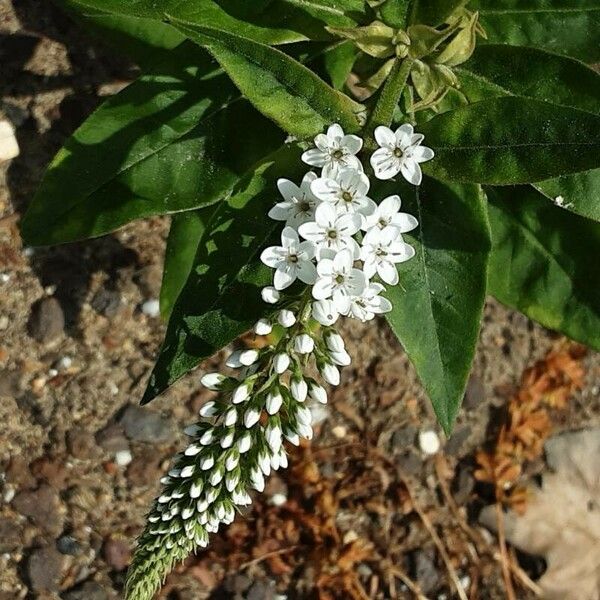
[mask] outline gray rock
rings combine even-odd
[[[52,546],[35,549],[30,556],[27,563],[27,572],[31,588],[36,592],[49,591],[57,591],[61,580],[61,575],[64,564],[64,557]]]
[[[471,375],[469,379],[465,393],[463,404],[464,408],[468,410],[476,408],[482,404],[485,398],[485,389],[482,380],[476,375]]]
[[[64,600],[108,600],[108,593],[102,585],[94,581],[88,581],[64,593],[61,597]]]
[[[123,427],[126,435],[129,439],[134,441],[158,443],[165,442],[172,440],[174,435],[174,427],[171,420],[147,409],[132,405],[126,408],[119,421]]]
[[[466,441],[470,438],[472,433],[472,429],[468,426],[465,426],[452,433],[444,447],[445,453],[451,455],[455,455],[459,454],[462,448]]]
[[[2,517],[0,520],[0,553],[11,553],[18,549],[22,543],[22,537],[23,531],[21,525],[15,522],[15,520],[7,517]]]
[[[63,333],[65,324],[65,318],[63,310],[57,299],[53,297],[46,297],[35,303],[32,308],[28,324],[28,329],[29,335],[37,341],[43,343],[48,343],[59,337]]]
[[[404,452],[414,446],[416,437],[418,432],[417,427],[411,425],[407,425],[397,430],[392,434],[391,443],[394,451]]]
[[[18,512],[30,518],[32,522],[51,535],[57,535],[62,531],[64,519],[63,508],[57,492],[50,486],[44,484],[37,489],[32,491],[27,491],[17,494],[13,501],[13,505]]]
[[[90,303],[92,308],[98,313],[109,318],[115,316],[118,312],[122,302],[121,295],[118,291],[102,288],[96,292]]]
[[[120,425],[115,423],[111,423],[96,433],[95,438],[98,445],[107,452],[114,453],[129,450],[129,444],[124,434],[123,427]]]
[[[424,594],[429,594],[435,591],[440,584],[440,575],[439,571],[436,567],[434,558],[430,553],[423,550],[417,550],[414,554],[414,575]]]
[[[57,540],[56,545],[58,551],[62,554],[75,556],[81,554],[82,547],[80,543],[74,538],[70,536],[62,536]]]

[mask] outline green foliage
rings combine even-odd
[[[473,0],[468,4],[469,8],[480,11],[482,24],[486,31],[489,43],[537,47],[573,57],[589,63],[597,62],[600,58],[600,3],[596,0]]]
[[[165,340],[142,402],[147,403],[201,362],[250,328],[269,309],[260,296],[261,288],[269,284],[272,272],[259,261],[259,252],[273,237],[278,229],[277,223],[264,217],[273,203],[273,193],[277,179],[282,176],[292,179],[302,179],[298,148],[291,146],[280,149],[254,169],[240,182],[231,198],[221,203],[208,223],[200,242],[190,275],[173,308]]]
[[[468,0],[413,0],[410,13],[410,22],[435,26],[442,24],[454,13],[464,7],[468,2]]]
[[[502,302],[521,311],[544,326],[560,331],[578,341],[600,350],[600,291],[597,258],[600,254],[600,224],[572,214],[551,204],[530,186],[487,189],[493,244],[489,272],[489,292]]]
[[[447,184],[425,177],[422,187],[403,194],[403,209],[415,215],[419,221],[419,229],[405,236],[416,249],[416,257],[400,267],[400,285],[388,288],[388,296],[394,308],[387,316],[388,321],[411,359],[431,400],[440,424],[449,433],[462,400],[477,342],[485,296],[488,255],[490,248],[489,229],[484,198],[478,186],[471,184]]]
[[[338,90],[342,90],[351,72],[355,62],[357,54],[355,46],[350,41],[346,41],[334,45],[325,51],[323,56],[324,66],[334,89]]]
[[[172,215],[170,228],[165,253],[162,284],[160,294],[160,309],[163,319],[168,320],[174,305],[189,276],[192,269],[200,240],[215,209],[215,205],[198,210],[182,212]]]
[[[282,141],[282,134],[266,120],[256,115],[225,76],[214,70],[214,65],[202,51],[186,44],[179,49],[172,74],[144,76],[102,105],[69,139],[53,161],[22,223],[22,233],[27,244],[40,245],[66,242],[107,233],[134,219],[201,207],[215,202],[230,190],[247,168]],[[263,141],[264,147],[256,147],[255,140],[258,135]],[[237,152],[227,151],[235,138]]]
[[[306,138],[317,135],[330,123],[339,122],[346,131],[354,132],[359,130],[358,116],[362,109],[360,105],[329,86],[309,69],[282,52],[268,46],[230,34],[216,33],[207,28],[196,26],[192,27],[177,21],[173,21],[176,26],[193,40],[208,49],[242,92],[260,112],[273,120],[284,130],[301,138]]]
[[[499,185],[533,182],[593,168],[600,166],[600,118],[589,113],[540,101],[515,97],[505,97],[479,102],[440,115],[425,123],[421,130],[436,153],[436,160],[425,166],[425,171],[445,180],[466,181]]]

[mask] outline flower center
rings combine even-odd
[[[342,194],[342,199],[347,202],[352,202],[353,198],[353,195],[348,191],[344,191]]]
[[[394,156],[398,158],[401,158],[403,155],[404,154],[401,148],[397,147],[396,147],[393,152]]]
[[[388,222],[386,219],[382,218],[381,218],[378,223],[381,229],[385,228],[388,224]]]
[[[345,280],[344,276],[342,274],[338,274],[335,278],[335,283],[339,285],[343,284]]]
[[[338,238],[338,234],[336,230],[329,230],[327,233],[327,237],[332,240],[334,240]]]
[[[387,256],[387,252],[384,248],[380,247],[376,250],[376,256],[380,257]]]
[[[295,264],[298,263],[299,259],[297,255],[295,254],[290,254],[288,258],[288,262]]]
[[[306,201],[304,201],[299,204],[299,211],[302,212],[308,212],[310,209],[310,204]]]
[[[332,154],[333,158],[337,159],[337,160],[341,159],[344,155],[344,152],[340,149],[336,149]]]

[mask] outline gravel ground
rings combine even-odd
[[[133,68],[90,40],[49,3],[0,0],[0,112],[16,126],[21,155],[0,168],[0,600],[23,598],[107,599],[119,597],[133,542],[170,456],[183,445],[182,427],[191,421],[208,393],[199,388],[197,375],[190,375],[146,409],[137,405],[165,329],[146,303],[157,298],[168,219],[156,218],[134,223],[105,238],[56,248],[23,249],[17,227],[18,219],[40,179],[45,166],[62,142],[97,104],[135,75]],[[169,579],[162,597],[171,599],[230,598],[319,598],[352,597],[328,582],[356,575],[370,598],[412,598],[399,579],[392,584],[384,579],[394,565],[418,584],[428,597],[441,599],[455,597],[434,539],[410,506],[419,505],[445,540],[455,568],[474,599],[504,599],[499,566],[491,557],[473,561],[466,538],[440,491],[440,456],[458,508],[473,525],[483,498],[472,479],[473,452],[491,439],[498,415],[525,368],[543,356],[562,339],[490,300],[466,399],[453,436],[444,440],[410,363],[384,322],[343,325],[354,364],[343,371],[343,381],[322,413],[317,439],[298,453],[289,472],[274,478],[262,500],[227,532],[216,537],[213,549],[189,561]],[[556,422],[561,430],[600,423],[600,357],[590,352],[584,360],[587,384]],[[420,433],[434,430],[444,446],[437,459],[423,453],[419,444]],[[363,546],[345,571],[336,548],[357,548],[357,539]],[[540,560],[528,559],[524,564],[532,576],[539,575]],[[322,507],[328,493],[335,500],[333,512]],[[327,577],[314,565],[333,564]],[[295,560],[286,561],[284,540]],[[222,362],[222,354],[209,361],[214,367]],[[407,501],[406,481],[414,498]]]

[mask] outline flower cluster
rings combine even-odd
[[[410,260],[415,250],[403,240],[402,234],[413,230],[417,225],[417,219],[400,211],[401,201],[398,195],[388,196],[378,206],[369,196],[370,182],[357,155],[362,147],[362,139],[354,135],[345,135],[341,127],[335,123],[315,139],[316,148],[305,151],[301,159],[308,164],[321,169],[321,173],[307,172],[299,186],[286,179],[279,179],[278,187],[283,200],[275,205],[268,214],[272,218],[286,223],[281,235],[281,245],[266,248],[260,257],[263,262],[274,270],[274,289],[268,293],[274,297],[298,280],[312,287],[312,315],[321,325],[331,326],[341,314],[365,321],[392,309],[389,301],[381,295],[385,288],[381,283],[370,281],[376,276],[389,285],[398,284],[397,264]],[[419,163],[433,158],[433,151],[421,145],[424,136],[414,133],[411,124],[404,124],[394,132],[386,127],[378,127],[374,134],[380,146],[373,154],[370,160],[377,178],[389,179],[400,173],[408,180],[417,184],[422,180]]]
[[[365,321],[392,309],[389,300],[380,295],[386,288],[375,277],[392,286],[398,282],[397,264],[412,258],[414,251],[401,236],[417,226],[416,218],[400,211],[400,197],[390,196],[377,205],[369,196],[370,182],[357,155],[363,146],[360,137],[345,134],[337,124],[315,139],[316,148],[304,152],[303,161],[322,171],[307,173],[299,186],[283,178],[277,182],[283,200],[273,206],[268,216],[284,223],[280,245],[265,249],[260,259],[275,270],[273,284],[261,290],[263,300],[274,307],[272,316],[258,320],[253,329],[257,336],[271,336],[262,349],[235,350],[226,361],[229,372],[205,374],[200,382],[207,388],[220,394],[201,408],[199,421],[185,430],[192,440],[184,451],[177,455],[170,471],[161,481],[164,486],[150,513],[127,582],[129,597],[149,597],[160,584],[160,577],[187,554],[208,544],[208,534],[233,521],[236,511],[251,504],[250,489],[262,491],[270,471],[288,466],[284,440],[297,446],[301,439],[313,438],[311,403],[327,403],[327,392],[318,379],[335,386],[341,381],[339,367],[351,364],[342,337],[331,327],[341,314]],[[413,175],[429,152],[419,146],[422,138],[404,126],[395,133],[379,128],[376,138],[387,143],[373,155],[374,174],[387,177],[394,171]],[[288,290],[297,279],[305,285],[299,293]],[[398,144],[392,148],[389,132]],[[280,336],[272,335],[276,325]]]

